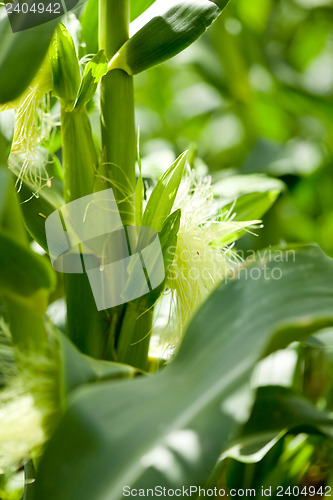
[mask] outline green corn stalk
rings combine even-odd
[[[92,131],[85,104],[75,107],[81,89],[80,84],[81,79],[78,61],[73,41],[65,28],[60,26],[57,31],[51,47],[50,56],[53,74],[54,92],[59,98],[61,103],[61,114],[62,152],[64,172],[64,201],[68,203],[92,193],[98,164],[98,159],[93,140]],[[90,285],[86,274],[65,274],[64,279],[67,308],[67,333],[69,337],[83,352],[100,357],[103,350],[105,336],[107,332],[107,324],[105,320],[105,312],[97,311]]]
[[[135,177],[136,143],[134,107],[133,77],[121,70],[117,69],[107,73],[101,80],[101,119],[102,141],[102,159],[95,185],[95,189],[100,189],[112,187],[124,225],[135,224],[135,196],[136,186]],[[134,303],[118,307],[110,311],[110,318],[111,324],[107,349],[104,355],[108,358],[114,357],[115,350],[118,346],[117,359],[122,361],[126,360],[135,366],[145,369],[148,355],[147,343],[138,343],[136,348],[131,353],[131,360],[127,356],[127,349],[123,352],[118,345],[119,341],[122,346],[124,336],[128,336],[137,324],[138,317],[143,338],[150,331],[152,322],[152,314],[142,312],[138,303]],[[130,5],[129,0],[101,0],[99,4],[99,49],[104,51],[109,62],[129,37]]]
[[[140,221],[143,226],[150,226],[161,232],[165,219],[169,216],[184,170],[186,154],[180,156],[161,179],[155,188],[144,214],[142,214],[142,179],[135,180],[136,142],[134,110],[133,75],[179,52],[201,35],[217,16],[226,2],[212,2],[207,0],[201,5],[186,1],[183,5],[176,1],[168,8],[157,2],[157,17],[149,18],[151,9],[146,12],[147,23],[133,37],[129,38],[130,14],[130,0],[99,0],[99,52],[87,67],[83,80],[77,90],[66,96],[66,105],[63,109],[62,120],[64,147],[65,185],[65,201],[70,201],[91,192],[109,188],[113,189],[124,226]],[[71,275],[65,277],[68,311],[68,331],[70,336],[81,349],[95,355],[131,364],[141,369],[147,369],[150,334],[152,329],[153,303],[148,297],[114,308],[107,312],[110,326],[106,333],[102,319],[103,315],[93,312],[94,304],[86,277]],[[101,163],[97,166],[92,189],[91,182],[93,174],[91,166],[95,165],[94,148],[85,111],[85,101],[95,89],[97,81],[101,81],[101,116],[102,150]],[[118,63],[126,52],[126,61],[137,61],[138,67],[134,69]],[[82,298],[80,290],[84,290],[85,304],[83,316],[85,326],[77,322],[77,315],[82,313]],[[85,136],[83,150],[74,152],[71,144],[82,144]],[[172,32],[173,40],[168,39]]]
[[[68,112],[62,107],[63,162],[64,168],[64,187],[66,203],[92,193],[97,165],[97,156],[93,142],[91,128],[85,106],[82,110]],[[86,274],[64,274],[67,305],[67,334],[83,352],[99,357],[102,353],[106,331],[105,313],[97,311],[88,278]]]
[[[97,180],[97,187],[113,188],[122,219],[124,224],[133,224],[134,220],[135,165],[136,157],[136,141],[134,115],[134,105],[133,78],[121,70],[111,71],[103,77],[101,85],[101,117],[102,139],[102,163],[99,170],[100,176]],[[125,43],[129,36],[130,4],[129,0],[101,0],[99,6],[99,48],[104,49],[107,59],[111,60],[121,46]]]

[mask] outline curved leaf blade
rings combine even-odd
[[[133,377],[139,373],[137,369],[124,364],[96,359],[81,353],[62,332],[58,332],[62,353],[62,381],[64,393],[68,394],[80,385],[86,384],[97,381],[119,379],[129,377]]]
[[[131,9],[130,7],[131,13],[131,20],[135,19],[138,17],[145,11],[149,8],[154,1],[155,0],[131,0]]]
[[[232,210],[236,215],[235,220],[247,220],[260,219],[271,207],[285,188],[285,184],[280,179],[271,178],[261,174],[254,174],[250,175],[237,175],[226,178],[212,185],[214,193],[221,201],[222,207],[224,211]]]
[[[40,290],[53,290],[55,287],[55,275],[50,265],[47,260],[14,240],[11,236],[2,231],[0,234],[0,292],[4,293],[8,293],[23,297],[28,297],[33,295]]]
[[[101,50],[90,60],[86,67],[74,106],[75,109],[78,110],[82,108],[94,95],[97,89],[98,85],[102,78],[107,72],[107,60],[105,55],[104,50]]]
[[[142,225],[152,227],[160,232],[166,219],[169,215],[172,209],[179,187],[185,168],[187,157],[187,151],[184,151],[161,177],[152,192],[147,203],[142,219]]]
[[[63,197],[63,184],[57,179],[53,179],[52,182],[51,188],[46,186],[41,189],[38,194],[38,197],[32,196],[33,186],[24,181],[23,182],[20,192],[18,193],[21,204],[21,209],[26,229],[33,238],[43,249],[48,254],[48,247],[46,238],[45,221],[50,214],[65,204]]]
[[[227,284],[219,286],[199,311],[189,326],[175,361],[157,376],[130,382],[98,384],[78,391],[61,424],[51,441],[41,463],[36,484],[35,500],[69,500],[77,496],[82,500],[122,499],[124,486],[139,488],[162,486],[173,488],[199,484],[207,478],[221,451],[227,447],[231,433],[239,423],[248,419],[249,391],[244,392],[244,386],[255,364],[264,352],[272,337],[278,338],[280,332],[289,332],[276,347],[300,339],[324,324],[333,324],[333,262],[316,247],[295,247],[296,262],[288,260],[286,251],[282,252],[283,258],[279,265],[282,275],[279,281],[264,277],[264,269],[270,274],[277,265],[276,259],[281,251],[277,249],[264,261],[260,261],[247,268],[261,270],[260,279],[247,278],[243,275]]]
[[[239,437],[233,444],[230,449],[223,454],[223,458],[227,456],[231,457],[246,463],[251,463],[259,461],[283,435],[290,431],[311,433],[312,431],[316,433],[320,432],[333,438],[333,419],[331,414],[319,410],[308,400],[301,394],[290,388],[277,386],[266,386],[259,388],[250,418],[242,430]]]
[[[131,75],[135,75],[171,58],[185,49],[201,36],[220,14],[229,0],[174,0],[166,2],[162,0],[158,0],[131,24],[131,37],[121,48],[110,62],[109,69],[122,69]]]
[[[49,294],[55,286],[55,276],[50,264],[40,256],[31,251],[25,231],[11,176],[8,169],[0,168],[0,291],[2,306],[4,305],[8,315],[13,342],[18,347],[25,350],[42,351],[45,355],[45,347],[47,347],[47,335],[44,324],[44,316],[48,303]]]

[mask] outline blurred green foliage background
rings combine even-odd
[[[284,242],[318,242],[329,255],[333,256],[333,98],[333,1],[326,0],[233,0],[211,30],[183,53],[167,63],[136,77],[137,122],[140,130],[143,171],[162,172],[173,158],[191,145],[196,154],[209,169],[215,180],[230,174],[262,172],[282,179],[288,188],[264,219],[264,227],[257,236],[247,235],[240,242],[244,248],[259,248]]]
[[[286,189],[263,219],[265,226],[254,235],[247,234],[236,245],[243,250],[257,249],[285,242],[316,242],[333,258],[333,13],[332,0],[232,0],[220,18],[203,37],[179,56],[164,64],[136,77],[137,122],[140,128],[143,170],[162,172],[174,157],[190,145],[197,156],[196,165],[212,174],[214,181],[232,174],[264,173],[284,181]],[[247,465],[229,461],[219,480],[231,487],[252,487],[259,484],[287,484],[313,485],[332,484],[332,447],[319,438],[319,444],[301,436],[300,444],[294,445],[292,436],[280,441],[260,464]],[[332,349],[301,347],[298,352],[301,371],[311,374],[310,379],[301,383],[299,388],[315,402],[322,398],[327,386],[326,401],[330,402],[332,397]],[[315,390],[309,395],[310,388],[315,386]]]

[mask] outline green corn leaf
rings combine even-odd
[[[46,259],[34,253],[30,248],[23,224],[11,176],[8,170],[1,167],[0,172],[0,298],[4,304],[7,312],[14,344],[25,349],[43,350],[47,340],[43,319],[48,303],[49,294],[55,287],[55,275],[49,263]]]
[[[44,25],[29,29],[29,30],[13,33],[5,8],[0,6],[0,76],[0,104],[14,100],[23,92],[32,80],[43,61],[45,57],[55,29],[57,25],[57,21],[55,20]]]
[[[27,245],[27,239],[22,222],[20,218],[20,212],[15,193],[11,174],[7,168],[0,165],[0,231],[5,230],[19,242],[24,245]]]
[[[164,288],[168,273],[173,260],[177,242],[177,234],[179,230],[181,213],[181,210],[177,210],[167,217],[159,234],[159,238],[164,262],[165,278],[162,284],[148,294],[141,298],[136,302],[141,310],[149,309],[157,300]],[[137,280],[137,278],[134,273],[130,273],[130,276],[124,292],[125,297],[126,295],[126,291],[131,289]]]
[[[154,0],[131,0],[131,20],[134,20],[150,7]]]
[[[83,354],[74,346],[67,337],[60,332],[57,333],[60,340],[62,355],[62,382],[64,393],[69,393],[81,385],[97,381],[119,379],[129,377],[133,377],[139,373],[139,371],[130,366],[120,363],[99,360]]]
[[[261,174],[254,174],[252,175],[239,175],[228,177],[214,184],[213,189],[215,195],[221,202],[221,206],[224,212],[231,210],[236,214],[235,220],[249,220],[260,219],[271,207],[279,196],[285,189],[285,184],[278,179],[271,178]]]
[[[228,462],[226,483],[229,490],[233,488],[238,489],[240,483],[244,489],[253,489],[257,492],[251,495],[255,497],[264,498],[271,496],[273,499],[278,497],[279,488],[285,492],[287,497],[290,492],[291,498],[299,498],[304,478],[307,477],[308,473],[311,469],[312,464],[318,463],[318,457],[325,448],[331,445],[325,436],[310,434],[311,435],[302,434],[294,436],[286,436],[284,440],[279,443],[272,449],[270,454],[260,463],[256,464],[246,464],[233,460]],[[326,455],[324,451],[323,456]],[[263,496],[262,491],[265,492]]]
[[[34,500],[71,500],[76,497],[82,500],[121,500],[126,485],[134,488],[153,488],[159,484],[169,488],[179,488],[202,484],[211,472],[221,451],[228,447],[230,436],[240,424],[247,420],[252,399],[248,385],[252,370],[271,342],[282,334],[281,342],[274,342],[277,348],[307,336],[321,327],[333,324],[333,262],[316,246],[299,247],[272,250],[268,258],[254,263],[243,270],[239,278],[218,287],[197,313],[190,324],[174,361],[156,376],[128,381],[97,384],[78,390],[58,429],[52,437],[39,468]],[[273,279],[275,268],[279,269],[280,280]],[[291,251],[295,258],[290,258]]]
[[[47,260],[29,249],[24,247],[5,231],[0,231],[0,292],[17,295],[21,297],[29,297],[33,295],[41,289],[52,290],[55,286],[55,278],[51,267]]]
[[[137,140],[137,161],[139,169],[139,174],[135,189],[134,200],[135,205],[134,212],[134,219],[136,225],[141,225],[143,213],[143,204],[145,191],[144,186],[142,175],[142,166],[140,150],[140,129],[138,129]]]
[[[301,394],[290,388],[275,386],[267,386],[259,388],[250,418],[241,431],[238,438],[234,441],[229,450],[224,453],[223,458],[227,456],[231,457],[246,463],[251,463],[259,461],[276,443],[280,439],[289,431],[315,433],[320,432],[333,438],[333,421],[332,417],[329,413],[318,410],[314,405]]]
[[[85,69],[84,75],[79,89],[77,98],[74,107],[77,110],[81,109],[94,95],[97,89],[97,87],[102,78],[107,72],[107,60],[103,49],[95,55],[87,65]]]
[[[166,2],[165,0],[157,0],[144,14],[131,24],[132,35],[110,62],[109,69],[121,69],[132,75],[137,74],[178,54],[200,37],[219,15],[228,2],[228,0],[213,1],[209,0],[174,0]]]
[[[51,45],[49,53],[53,76],[53,94],[60,98],[68,107],[76,98],[81,79],[79,65],[74,43],[71,36],[64,25],[60,24],[57,29]]]
[[[49,263],[42,257],[31,250],[26,236],[12,180],[9,171],[0,168],[0,282],[0,292],[26,298],[35,294],[42,289],[50,291],[55,287],[55,276]]]
[[[174,257],[175,250],[177,245],[177,235],[180,227],[181,211],[182,210],[178,209],[169,216],[164,223],[161,231],[159,234],[160,241],[164,260],[165,270],[165,279],[167,279],[170,267],[173,261]]]
[[[259,174],[251,175],[239,175],[228,177],[212,185],[213,191],[217,199],[224,218],[231,215],[235,221],[247,221],[252,220],[259,221],[275,202],[280,194],[285,189],[285,185],[282,181]],[[233,233],[229,233],[226,238],[220,239],[225,244],[230,244],[238,239],[247,232],[244,230],[238,230]]]
[[[323,352],[327,352],[328,356],[333,350],[333,329],[329,328],[319,332],[310,337],[301,343],[303,345],[308,346],[319,349],[323,350]]]
[[[181,213],[180,208],[169,215],[165,221],[159,235],[164,264],[165,277],[163,283],[151,292],[145,299],[145,307],[148,308],[152,306],[158,299],[165,288],[165,284],[168,276],[170,267],[173,261],[177,243],[177,237],[180,225]]]
[[[8,159],[10,149],[7,141],[3,134],[1,133],[1,129],[0,132],[0,163],[6,163]]]
[[[144,186],[142,177],[141,172],[140,174],[137,181],[135,192],[135,224],[137,225],[141,225],[143,213],[144,188]]]
[[[180,155],[177,159],[171,166],[162,176],[153,190],[148,201],[142,220],[142,225],[152,227],[159,232],[162,228],[164,222],[170,213],[172,209],[176,196],[184,171],[187,155],[187,151]]]
[[[30,195],[32,194],[34,187],[24,180],[21,189],[18,195],[21,202],[21,209],[26,229],[33,238],[43,249],[48,254],[48,249],[45,228],[45,220],[50,214],[65,204],[63,197],[63,185],[61,181],[57,179],[52,179],[51,187],[44,186],[38,193],[38,197]]]
[[[9,155],[13,137],[14,120],[13,119],[8,112],[0,112],[0,164],[6,165],[8,160]]]
[[[179,229],[181,212],[176,209],[165,221],[159,235],[161,247],[164,263],[165,277],[162,283],[148,294],[129,304],[122,322],[122,328],[119,342],[117,347],[120,360],[137,366],[138,353],[146,353],[140,358],[144,360],[144,364],[139,366],[143,369],[147,369],[146,362],[149,348],[150,334],[142,338],[142,331],[146,331],[144,322],[150,322],[148,328],[151,329],[151,319],[149,320],[155,303],[165,288],[165,282],[167,278],[171,264],[173,260],[177,242],[177,234]],[[132,273],[126,287],[130,290],[133,285],[131,280],[136,280]]]

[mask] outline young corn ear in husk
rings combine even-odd
[[[216,285],[226,278],[231,268],[239,259],[229,244],[225,243],[233,235],[255,227],[261,222],[257,220],[240,222],[233,220],[233,216],[229,213],[221,215],[216,205],[209,177],[201,178],[196,175],[195,171],[188,169],[180,185],[174,205],[174,209],[181,209],[180,227],[178,232],[175,253],[170,269],[166,285],[173,291],[174,296],[172,313],[175,325],[173,329],[176,334],[176,341],[181,334],[192,315]]]

